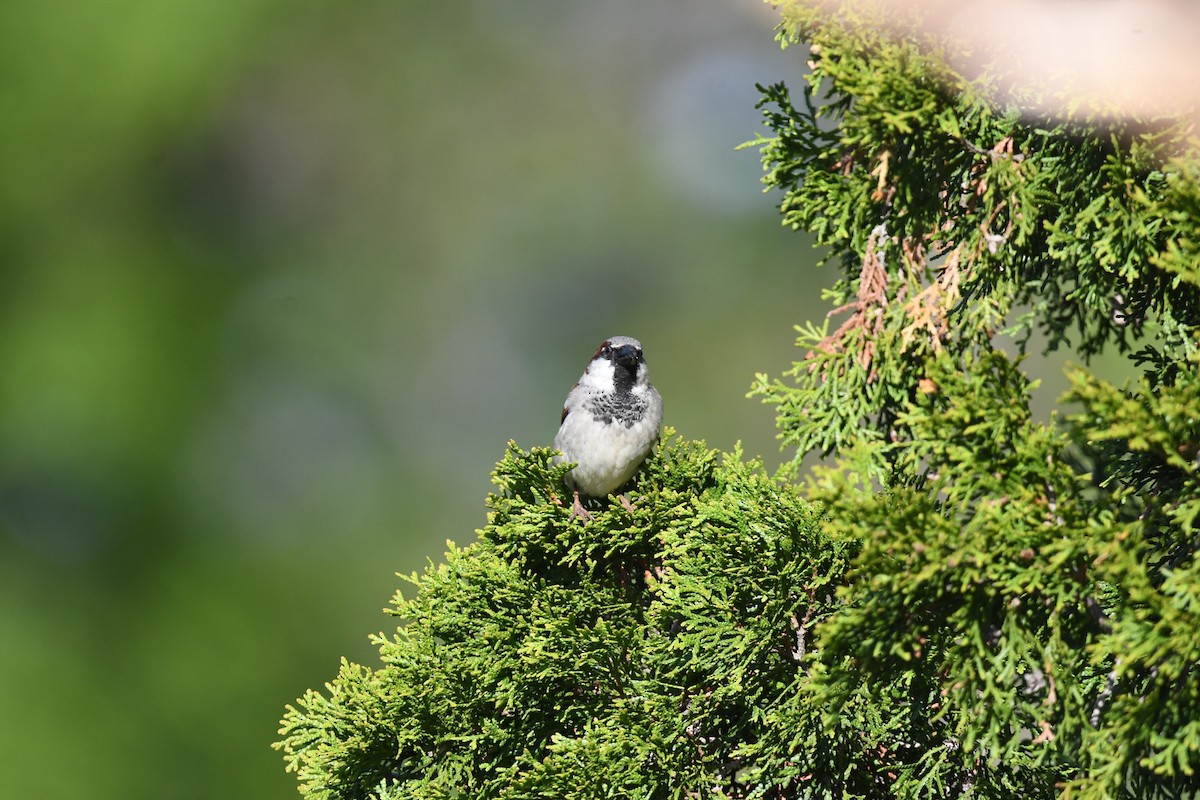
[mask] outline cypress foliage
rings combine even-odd
[[[345,663],[335,681],[288,707],[278,746],[311,798],[493,797],[498,798],[1195,797],[1200,789],[1200,352],[1200,164],[1174,125],[1038,120],[995,101],[986,78],[969,84],[948,66],[943,42],[799,2],[783,2],[781,42],[810,44],[812,73],[798,92],[781,85],[761,88],[768,134],[756,140],[786,224],[812,232],[841,271],[825,324],[798,327],[802,358],[779,380],[760,375],[752,391],[775,409],[781,438],[796,456],[780,477],[767,476],[760,464],[669,434],[636,478],[634,512],[614,504],[587,524],[571,518],[551,450],[510,448],[497,467],[487,527],[395,596],[396,632],[377,638],[383,664],[376,669]],[[1120,388],[1074,367],[1065,418],[1035,421],[1022,362],[1034,336],[1048,348],[1072,347],[1084,361],[1108,350],[1126,354],[1141,375]],[[827,458],[798,484],[800,460],[812,452]]]
[[[392,637],[377,636],[384,667],[376,671],[347,663],[325,694],[310,692],[285,716],[282,745],[306,795],[314,798],[545,797],[683,797],[689,787],[735,794],[758,781],[763,763],[750,746],[770,730],[782,741],[793,735],[783,711],[804,675],[799,666],[815,625],[838,607],[834,592],[856,546],[830,540],[811,505],[765,474],[760,464],[672,437],[639,473],[632,514],[616,503],[584,525],[559,503],[564,467],[551,465],[552,450],[511,448],[496,469],[497,492],[489,499],[490,519],[476,542],[464,548],[451,547],[443,563],[408,579],[417,589],[410,598],[398,594],[392,611],[406,621]]]

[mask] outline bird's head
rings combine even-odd
[[[644,386],[649,384],[648,371],[641,343],[632,337],[622,336],[613,336],[604,341],[597,350],[588,366],[586,375],[600,385],[620,391],[630,389],[636,386]]]

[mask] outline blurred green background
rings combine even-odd
[[[376,664],[368,634],[396,624],[381,613],[404,573],[440,558],[446,538],[468,543],[483,520],[490,470],[511,437],[523,446],[550,444],[564,396],[600,340],[617,332],[642,338],[670,423],[687,436],[779,460],[770,410],[744,398],[755,371],[782,372],[794,357],[791,324],[824,314],[809,240],[781,228],[771,197],[761,194],[757,152],[733,150],[760,130],[754,82],[799,81],[804,54],[776,49],[773,12],[755,0],[608,2],[194,0],[33,3],[0,3],[0,149],[5,155],[0,197],[0,671],[0,798],[294,797],[295,783],[271,748],[284,704],[335,675],[340,655]]]

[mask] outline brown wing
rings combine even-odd
[[[589,362],[589,368],[591,362],[600,357],[604,348],[611,343],[607,340],[606,340],[600,344],[592,358]],[[566,418],[569,412],[565,404],[560,419],[560,425]],[[580,384],[578,382],[573,385],[568,395],[568,398]]]
[[[564,403],[560,419],[560,425],[567,417],[569,412],[567,407]],[[573,386],[568,394],[568,398],[572,392],[573,393],[578,386],[578,382]]]

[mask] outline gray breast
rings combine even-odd
[[[628,392],[594,396],[588,400],[586,408],[596,421],[607,424],[618,423],[623,424],[626,428],[630,428],[644,417],[648,404],[645,398]]]

